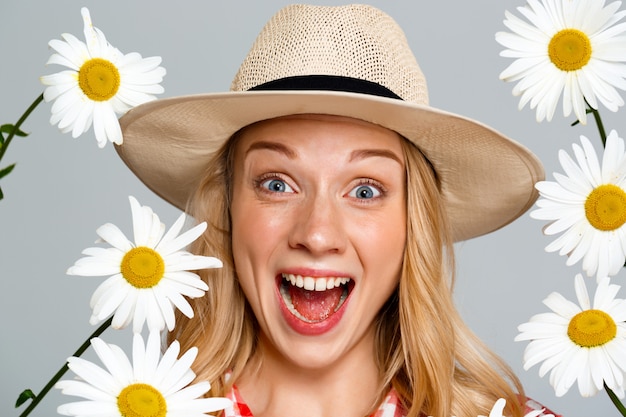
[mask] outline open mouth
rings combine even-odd
[[[353,285],[353,281],[349,278],[345,277],[304,277],[299,275],[289,274],[281,274],[280,293],[288,309],[294,316],[303,321],[309,323],[318,323],[327,319],[340,309],[347,298]]]

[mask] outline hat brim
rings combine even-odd
[[[542,164],[528,149],[489,127],[470,119],[427,106],[416,105],[399,100],[355,93],[324,91],[248,91],[191,95],[157,100],[136,107],[120,119],[124,140],[116,149],[123,161],[145,185],[167,201],[183,210],[204,174],[208,159],[239,129],[252,123],[282,116],[298,114],[325,114],[351,117],[377,124],[397,132],[416,145],[432,164],[440,181],[446,210],[450,220],[454,241],[460,241],[488,233],[504,226],[517,218],[530,208],[538,196],[533,184],[545,178]]]

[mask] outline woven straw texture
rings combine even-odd
[[[375,8],[362,5],[351,5],[344,7],[332,7],[301,5],[292,5],[284,8],[271,18],[257,38],[230,87],[232,91],[244,91],[266,82],[290,76],[307,75],[330,75],[350,77],[374,82],[388,88],[406,101],[422,105],[428,105],[428,94],[425,78],[408,44],[403,31],[391,17]]]

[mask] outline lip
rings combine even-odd
[[[351,287],[347,297],[337,311],[325,320],[314,323],[305,322],[293,315],[285,304],[284,300],[280,293],[280,286],[283,280],[282,273],[306,276],[317,278],[328,277],[340,277],[353,278],[344,273],[340,273],[336,271],[324,270],[314,270],[306,268],[296,268],[282,271],[276,275],[275,295],[277,299],[280,310],[287,324],[296,332],[302,335],[309,336],[314,336],[323,334],[332,330],[339,324],[346,310],[351,298],[352,290],[354,283],[353,279],[350,280]]]

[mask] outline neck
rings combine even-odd
[[[380,377],[374,358],[374,350],[373,335],[368,335],[347,354],[340,359],[318,367],[306,367],[288,360],[279,352],[261,335],[257,352],[246,368],[244,374],[236,383],[240,393],[255,417],[283,417],[296,415],[306,417],[334,417],[338,415],[346,417],[362,417],[371,414],[376,408],[379,396],[378,387]]]

